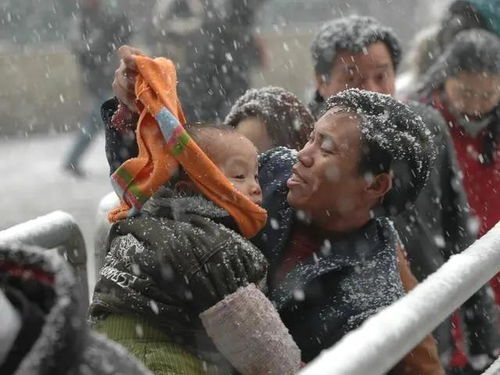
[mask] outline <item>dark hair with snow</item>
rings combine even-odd
[[[436,151],[432,136],[420,117],[410,110],[409,107],[387,95],[356,89],[350,89],[328,98],[324,112],[334,108],[354,114],[359,118],[361,135],[361,155],[359,163],[359,169],[362,174],[376,174],[393,171],[393,188],[386,194],[382,205],[387,214],[393,215],[411,207],[427,180]]]
[[[311,50],[314,67],[316,73],[329,78],[337,55],[340,50],[346,50],[356,54],[363,52],[369,45],[378,42],[383,42],[387,47],[391,55],[395,71],[401,61],[401,45],[393,30],[380,24],[377,20],[371,17],[353,15],[351,16],[338,19],[323,24],[312,42]]]
[[[224,122],[227,126],[237,127],[240,121],[250,117],[256,117],[264,123],[274,146],[283,146],[295,149],[300,149],[307,141],[307,139],[314,126],[314,118],[308,110],[294,94],[282,88],[276,87],[266,87],[258,89],[248,89],[245,94],[238,99],[231,109]]]
[[[476,29],[459,32],[453,41],[445,50],[435,63],[431,66],[426,74],[418,91],[427,93],[437,88],[442,87],[446,80],[456,76],[461,72],[500,74],[500,39],[496,35],[484,30]]]

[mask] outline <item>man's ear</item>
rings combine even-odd
[[[366,190],[374,200],[381,200],[392,188],[392,174],[388,172],[382,173],[372,176],[368,186]]]

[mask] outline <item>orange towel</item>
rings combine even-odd
[[[211,200],[227,211],[236,222],[241,232],[245,237],[250,238],[257,234],[264,226],[267,218],[266,211],[238,192],[221,172],[191,138],[182,125],[185,121],[176,91],[176,73],[174,65],[171,61],[163,58],[152,59],[144,56],[135,56],[138,72],[135,90],[141,112],[136,132],[136,137],[139,151],[138,156],[125,161],[111,176],[112,184],[121,201],[119,207],[110,212],[108,218],[112,222],[137,214],[148,199],[156,192],[159,187],[167,182],[177,170],[180,164],[201,192]]]

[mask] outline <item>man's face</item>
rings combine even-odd
[[[325,99],[342,91],[349,88],[357,88],[380,93],[387,94],[393,96],[395,92],[395,72],[391,56],[388,47],[382,42],[376,42],[368,46],[365,51],[357,54],[344,50],[339,51],[335,60],[334,65],[330,73],[330,77],[322,77],[318,75],[316,78],[317,88],[321,96]]]
[[[329,222],[332,218],[344,217],[361,209],[368,213],[373,202],[369,202],[366,192],[369,181],[359,173],[359,168],[361,137],[358,118],[354,114],[341,112],[337,109],[333,108],[318,120],[308,142],[298,154],[298,162],[294,165],[292,177],[287,182],[289,190],[287,198],[292,207],[307,212],[316,223]]]
[[[454,109],[460,113],[472,117],[477,117],[485,114],[491,111],[500,101],[500,75],[496,74],[489,74],[462,72],[456,76],[447,80],[444,87],[449,102]]]

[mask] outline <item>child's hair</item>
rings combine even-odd
[[[226,125],[213,123],[189,123],[184,125],[184,127],[189,134],[191,138],[195,141],[202,151],[213,161],[213,159],[211,156],[212,151],[209,143],[206,139],[209,134],[211,130],[216,131],[223,134],[227,134],[240,135],[235,128]],[[171,179],[168,184],[174,185],[181,181],[185,181],[189,180],[189,177],[182,167],[180,165],[176,176]]]
[[[238,99],[231,109],[224,122],[224,124],[230,127],[236,128],[241,121],[250,117],[255,117],[263,122],[274,146],[283,146],[295,149],[300,149],[307,142],[307,138],[314,127],[314,118],[308,110],[294,94],[282,88],[276,87],[263,87],[265,88],[247,90],[245,94]]]
[[[236,129],[230,126],[222,124],[210,123],[189,123],[184,126],[186,130],[192,138],[205,153],[209,154],[210,150],[207,144],[205,144],[204,139],[207,134],[206,130],[211,131],[209,130],[217,131],[224,134],[239,134]]]
[[[434,64],[430,67],[423,80],[421,85],[418,89],[419,93],[427,94],[434,90],[443,86],[447,79],[454,77],[463,72],[482,74],[483,73],[500,74],[500,39],[495,35],[487,31],[478,29],[461,31]]]

